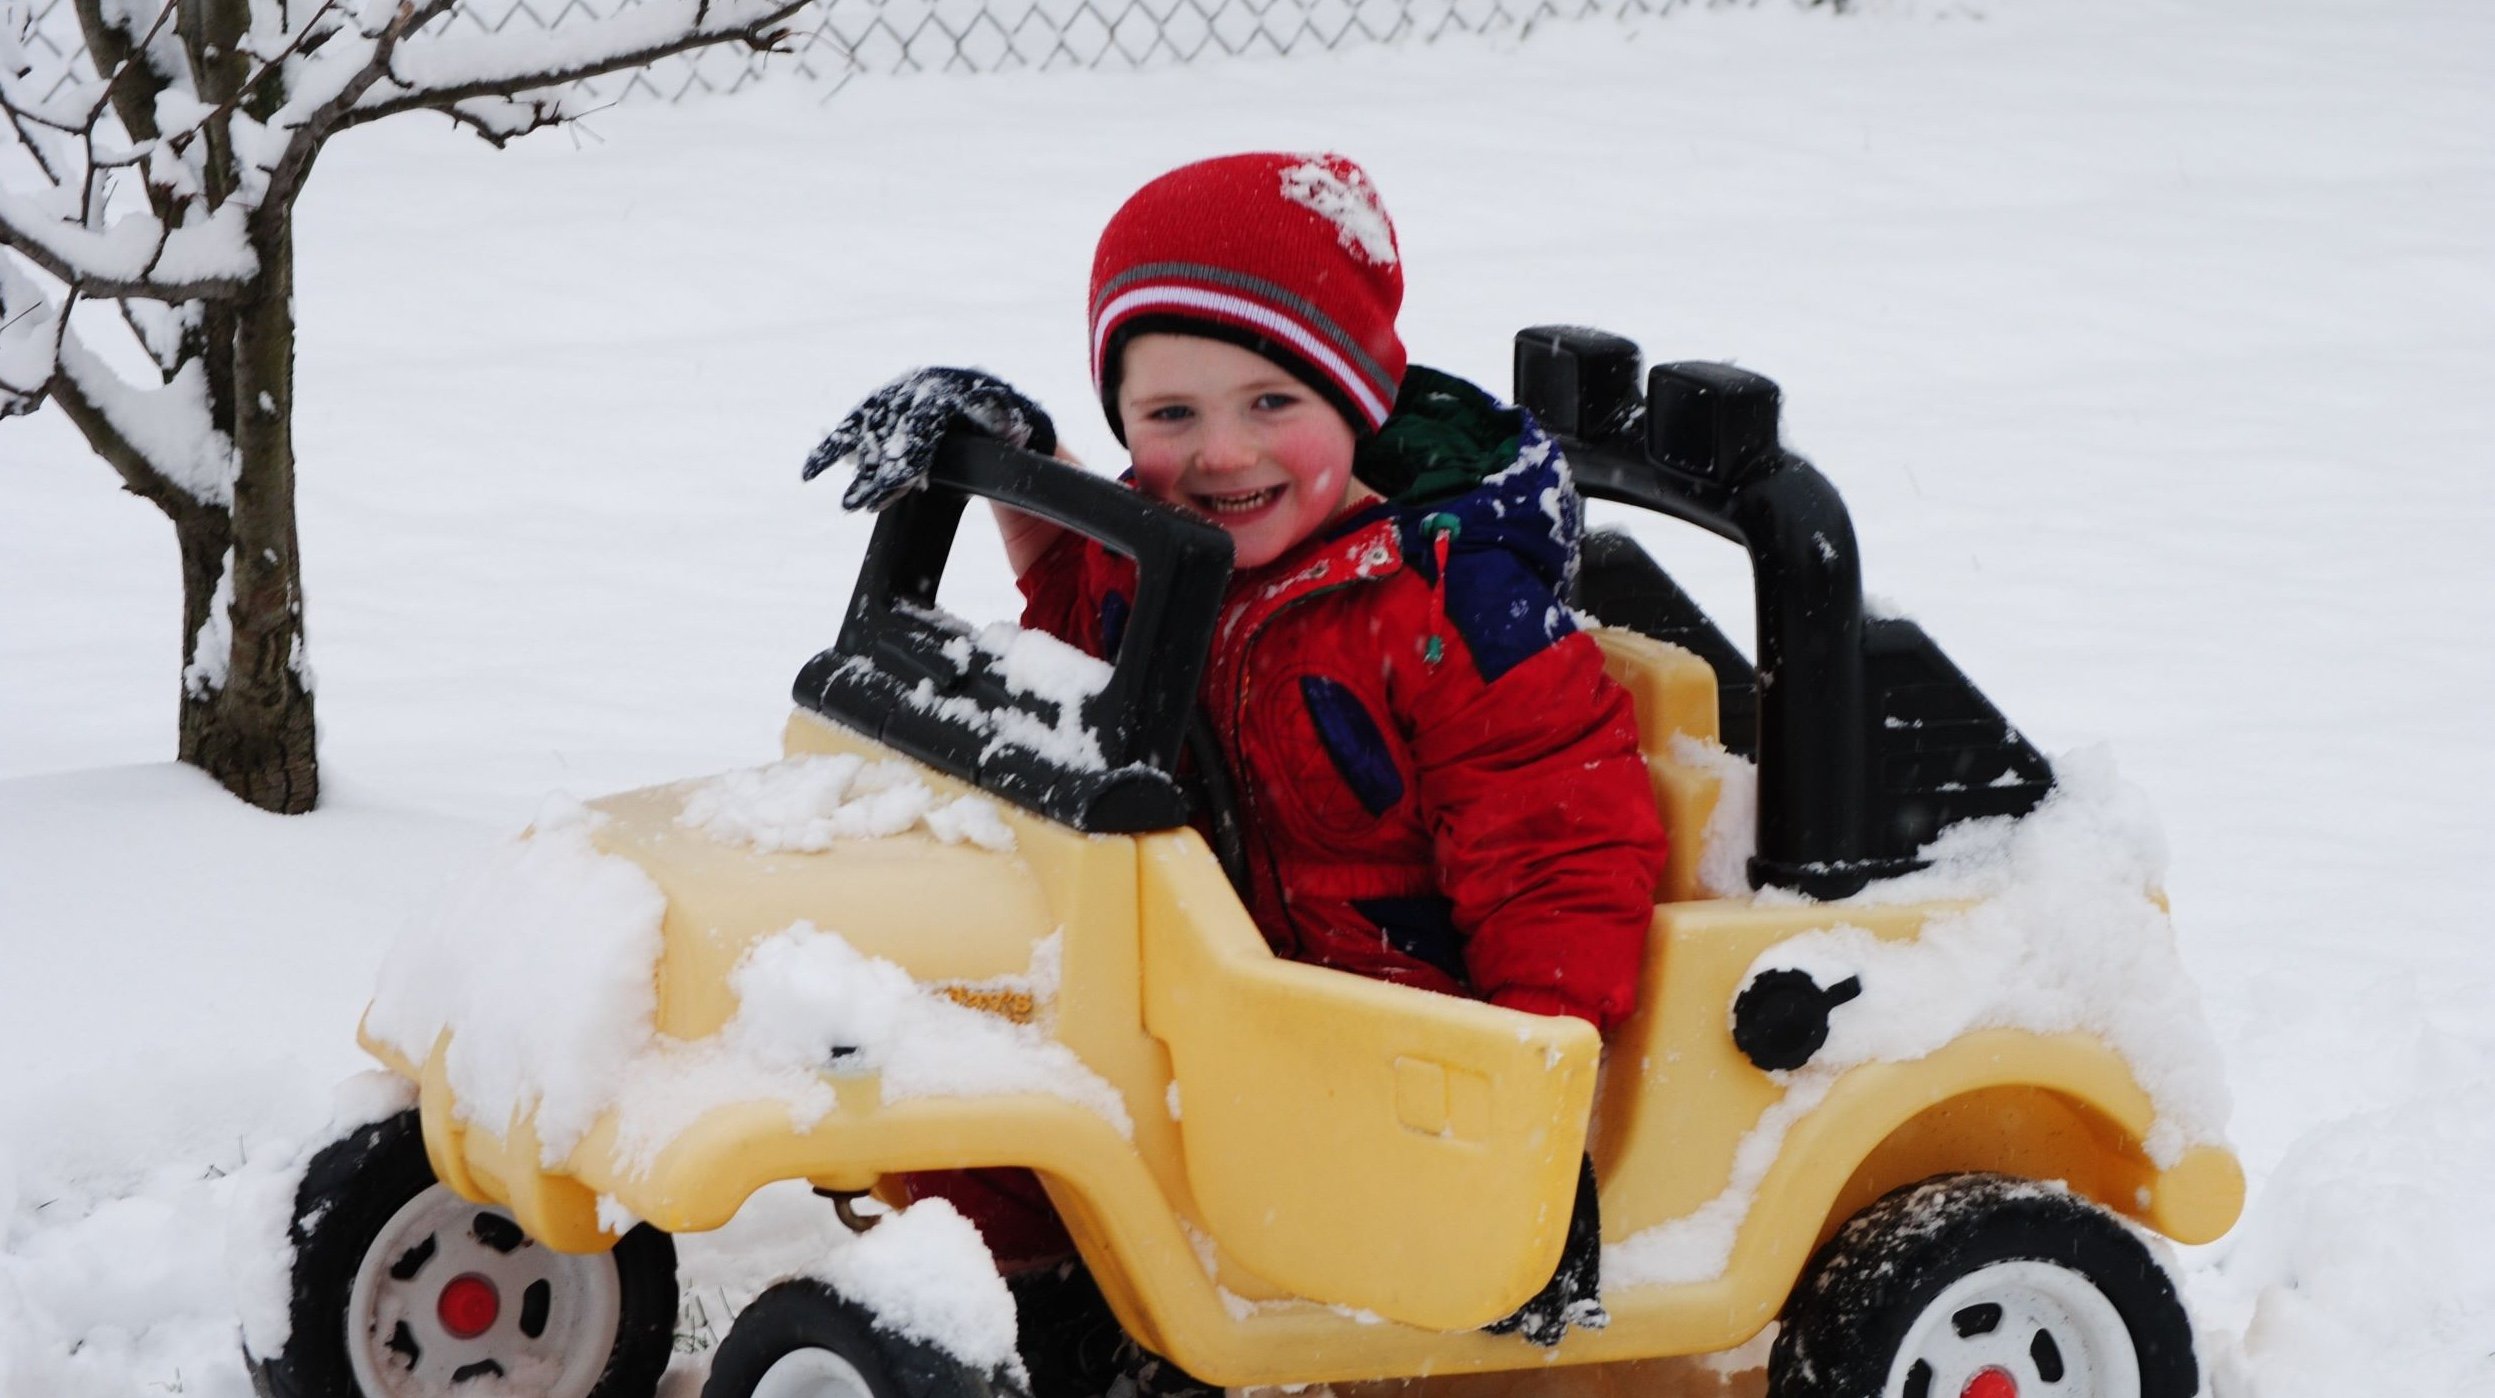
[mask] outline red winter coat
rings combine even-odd
[[[1198,694],[1236,779],[1248,854],[1250,914],[1280,956],[1540,1013],[1573,1013],[1607,1030],[1632,1011],[1666,841],[1637,744],[1631,703],[1560,602],[1582,524],[1578,501],[1554,446],[1523,413],[1501,409],[1470,385],[1415,367],[1389,426],[1361,446],[1361,477],[1398,498],[1341,518],[1269,565],[1233,577]],[[1114,654],[1134,587],[1131,562],[1067,533],[1023,572],[1024,622],[1105,658]]]

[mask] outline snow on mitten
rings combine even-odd
[[[949,430],[967,430],[1045,454],[1056,450],[1053,422],[1039,406],[996,377],[974,369],[931,367],[908,371],[864,399],[817,446],[804,463],[803,478],[809,480],[833,466],[853,462],[857,471],[841,500],[846,510],[880,510],[925,481],[942,435]]]

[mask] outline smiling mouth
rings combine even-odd
[[[1284,486],[1276,485],[1257,490],[1222,494],[1196,494],[1192,499],[1204,513],[1214,516],[1247,514],[1263,508],[1279,500],[1284,490]]]

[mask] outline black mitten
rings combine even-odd
[[[978,370],[936,367],[911,370],[866,397],[822,440],[805,461],[803,477],[808,480],[837,465],[854,461],[856,474],[843,495],[843,508],[880,510],[924,482],[944,432],[966,429],[1044,454],[1055,452],[1054,424],[1039,406],[998,378]]]

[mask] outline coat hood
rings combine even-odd
[[[1440,371],[1414,365],[1406,378],[1393,416],[1379,433],[1359,444],[1354,473],[1386,498],[1405,561],[1437,586],[1442,537],[1446,553],[1445,603],[1449,617],[1464,632],[1487,679],[1574,630],[1563,602],[1574,573],[1583,526],[1583,505],[1557,444],[1524,409],[1503,405],[1480,388]]]

